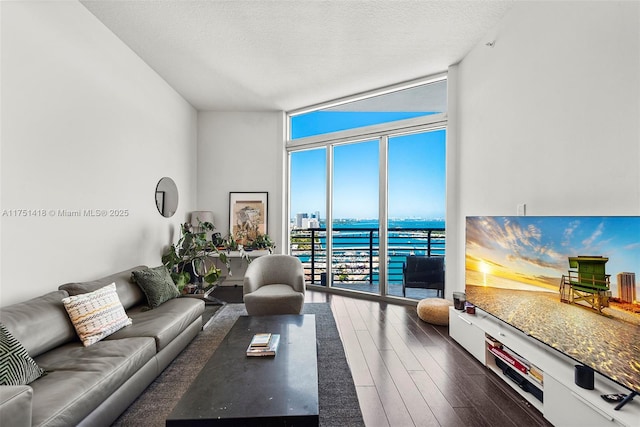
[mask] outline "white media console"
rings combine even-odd
[[[449,335],[484,365],[495,372],[508,383],[533,406],[538,409],[549,422],[558,427],[617,426],[640,427],[640,397],[635,398],[619,410],[614,410],[616,404],[605,401],[600,395],[615,393],[629,393],[626,389],[596,372],[594,390],[583,389],[575,384],[574,368],[577,362],[570,358],[481,310],[476,308],[476,314],[468,314],[450,307]],[[526,380],[543,393],[542,402],[531,393],[523,390],[512,378],[507,377],[497,365],[495,356],[490,350],[490,342],[492,338],[502,344],[505,349],[522,357],[541,371],[542,384],[529,374],[513,369],[515,379],[520,382]]]

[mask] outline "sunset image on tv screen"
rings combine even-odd
[[[640,217],[552,216],[480,216],[466,218],[465,278],[467,300],[489,313],[634,391],[640,391],[640,308],[637,277],[640,272]]]

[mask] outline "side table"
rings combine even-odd
[[[210,295],[219,285],[223,281],[219,279],[219,281],[204,288],[197,289],[197,293],[193,293],[181,294],[180,297],[196,298],[201,299],[205,302],[205,305],[225,305],[226,302],[214,297]]]

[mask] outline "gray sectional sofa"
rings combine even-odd
[[[131,271],[146,268],[139,266],[95,281],[62,285],[59,289],[34,299],[0,309],[0,320],[47,374],[25,386],[0,386],[0,426],[101,426],[111,424],[145,389],[191,341],[201,330],[204,301],[192,298],[174,298],[151,310],[146,307],[146,298],[139,286],[131,280]],[[85,348],[78,337],[61,301],[64,297],[93,291],[115,282],[118,296],[129,317],[133,320],[132,324]]]

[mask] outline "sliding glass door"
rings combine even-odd
[[[380,293],[377,273],[379,258],[378,230],[379,226],[379,141],[375,140],[343,144],[333,147],[332,216],[331,226],[332,245],[331,270],[332,286],[339,288],[356,290],[364,292]]]
[[[426,272],[422,267],[416,267],[418,271],[408,272],[408,267],[429,265],[431,260],[422,263],[422,257],[442,257],[437,261],[438,267],[444,258],[445,190],[446,130],[440,129],[431,131],[408,134],[388,138],[387,187],[387,295],[402,296],[413,299],[420,299],[438,295],[438,289],[445,284],[433,279],[425,280]],[[444,281],[444,269],[441,276]]]

